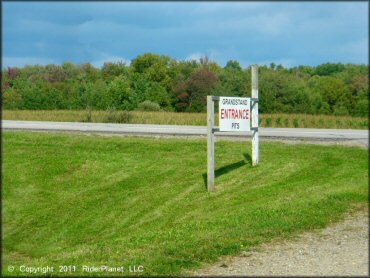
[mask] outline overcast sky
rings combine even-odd
[[[61,64],[65,61],[76,63],[84,63],[89,62],[96,66],[100,66],[107,61],[129,61],[138,55],[148,52],[167,55],[180,60],[193,59],[206,55],[211,59],[224,66],[228,60],[238,60],[244,68],[253,63],[262,64],[276,63],[289,67],[300,65],[316,65],[327,62],[334,62],[368,64],[368,2],[282,2],[278,3],[264,2],[145,2],[138,3],[128,2],[30,2],[3,2],[3,55],[2,59],[3,67],[30,64]]]

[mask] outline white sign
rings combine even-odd
[[[220,97],[219,102],[219,131],[250,131],[250,98],[228,97]]]

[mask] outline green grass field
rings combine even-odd
[[[215,262],[222,255],[235,255],[263,242],[295,236],[305,231],[324,227],[330,223],[341,219],[346,211],[368,206],[368,150],[354,147],[303,145],[291,145],[280,143],[260,143],[260,165],[252,168],[250,158],[251,143],[222,141],[216,142],[216,192],[210,194],[206,189],[206,139],[163,139],[128,137],[115,137],[3,131],[3,184],[2,188],[3,230],[3,275],[20,275],[19,266],[55,266],[55,275],[89,275],[80,271],[83,266],[144,266],[144,275],[177,275],[206,263]],[[77,273],[58,273],[60,265],[77,266]],[[92,273],[91,275],[114,275],[111,273]],[[9,264],[16,268],[12,273],[8,271]]]
[[[156,124],[179,125],[201,125],[205,126],[207,117],[205,113],[152,112],[136,111],[92,111],[70,110],[3,110],[3,119],[8,120],[23,120],[46,121],[83,122],[103,122],[120,123],[143,124]],[[347,129],[368,129],[368,118],[362,117],[319,115],[291,114],[284,114],[278,113],[276,114],[260,114],[260,124],[262,127],[299,128],[324,128]],[[218,118],[216,115],[216,124],[218,124]]]

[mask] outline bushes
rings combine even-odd
[[[271,125],[271,118],[267,117],[269,118],[266,118],[266,127],[270,127]]]
[[[93,122],[92,116],[92,112],[91,109],[87,109],[86,113],[82,119],[80,120],[83,122]]]
[[[23,104],[22,100],[22,96],[13,88],[10,88],[3,90],[3,105],[8,109],[18,109],[22,108]]]
[[[142,111],[159,111],[161,110],[159,104],[154,102],[152,102],[148,100],[147,100],[143,102],[138,105],[138,109]]]
[[[296,118],[293,119],[293,124],[294,128],[298,128],[299,124],[298,119]]]
[[[168,94],[165,89],[160,85],[157,83],[153,83],[153,81],[145,94],[145,100],[149,102],[147,103],[153,103],[158,104],[160,108],[170,107],[171,105],[171,100]],[[149,104],[149,109],[153,108],[154,109],[153,105],[150,107],[151,104]],[[147,110],[150,111],[159,111],[157,110]]]
[[[110,101],[109,105],[118,109],[125,110],[132,110],[137,107],[137,101],[136,96],[131,88],[129,80],[126,77],[122,76],[118,76],[111,82],[109,87],[108,89],[108,93],[110,97]]]
[[[131,115],[129,111],[117,111],[114,109],[109,109],[108,113],[104,116],[103,121],[103,122],[110,123],[130,123],[131,117]]]

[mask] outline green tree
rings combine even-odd
[[[339,107],[344,107],[340,108],[341,114],[344,110],[345,107],[347,111],[350,109],[351,100],[352,96],[348,87],[342,80],[329,76],[311,78],[309,84],[310,88],[315,92],[320,94],[322,96],[322,100],[328,104],[330,108],[330,112],[334,112],[334,110],[338,111]]]
[[[150,53],[145,53],[136,57],[129,66],[122,62],[114,63],[105,63],[101,70],[89,64],[76,65],[66,61],[61,66],[52,64],[44,66],[38,65],[28,65],[21,68],[8,68],[2,70],[2,99],[4,109],[84,109],[88,107],[95,109],[104,109],[116,107],[118,109],[135,109],[139,103],[152,104],[158,103],[162,109],[181,111],[205,111],[206,95],[250,96],[251,88],[251,72],[249,67],[243,70],[238,61],[230,59],[223,68],[207,57],[203,57],[198,61],[178,61],[167,56]],[[270,66],[263,65],[259,67],[260,112],[265,113],[284,112],[291,113],[315,113],[362,116],[369,116],[369,90],[368,86],[369,66],[365,65],[325,63],[314,67],[301,65],[289,69],[271,62]]]
[[[147,53],[137,56],[132,62],[131,67],[134,73],[143,74],[148,81],[152,82],[156,82],[166,89],[167,92],[170,92],[174,75],[176,75],[176,64],[169,57],[164,55],[160,56],[152,53]]]
[[[137,99],[138,103],[140,103],[146,100],[146,95],[150,87],[151,83],[146,77],[144,74],[142,74],[135,72],[133,72],[130,74],[131,86],[135,95]]]
[[[118,76],[110,83],[108,87],[108,91],[110,98],[110,104],[109,102],[110,107],[123,110],[132,110],[136,108],[137,106],[137,100],[133,91],[127,78],[123,76]]]
[[[342,71],[346,68],[345,67],[343,64],[339,63],[335,64],[336,63],[327,63],[319,65],[315,68],[315,74],[319,75],[320,76],[328,76]]]
[[[118,76],[123,75],[127,76],[128,75],[129,67],[123,62],[121,61],[119,62],[114,63],[110,62],[104,63],[104,64],[101,70],[101,73],[105,81],[110,81],[114,79],[114,78]]]
[[[89,104],[91,108],[100,110],[107,109],[108,109],[111,103],[110,100],[109,88],[106,82],[100,79],[99,79],[93,83],[89,84],[88,89],[88,94]]]
[[[178,67],[179,75],[181,75],[181,79],[183,80],[187,80],[190,76],[193,73],[200,68],[200,65],[195,61],[181,61],[178,63]],[[178,81],[175,77],[174,80],[177,85]]]
[[[145,100],[148,100],[155,103],[159,104],[161,108],[170,109],[171,104],[171,100],[169,95],[165,89],[160,84],[153,82],[152,82],[145,95]]]
[[[6,89],[3,89],[2,98],[3,108],[8,109],[22,109],[23,107],[23,103],[21,94],[16,90],[14,88],[10,88],[10,87]]]
[[[189,96],[189,105],[187,110],[193,112],[198,112],[205,111],[206,107],[206,95],[212,95],[216,85],[217,80],[217,76],[212,72],[204,68],[202,68],[191,75],[189,79],[186,83],[186,90]]]
[[[250,95],[248,88],[249,83],[248,82],[246,73],[242,69],[237,61],[228,61],[222,72],[218,76],[218,81],[216,85],[215,91],[215,95],[234,96],[246,96]]]

